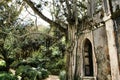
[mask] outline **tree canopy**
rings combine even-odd
[[[59,30],[53,31],[49,30],[49,28],[43,29],[43,31],[40,31],[35,28],[34,27],[35,24],[28,22],[25,24],[22,23],[23,20],[19,18],[19,16],[24,7],[25,4],[18,1],[8,0],[4,0],[0,1],[0,63],[0,71],[1,71],[4,73],[0,73],[0,79],[4,79],[4,78],[8,80],[17,80],[18,75],[19,76],[24,80],[28,79],[29,80],[33,80],[33,79],[37,80],[45,78],[49,75],[47,74],[53,74],[58,75],[60,71],[65,69],[65,61],[64,54],[63,54],[65,50],[65,40],[61,33],[60,35],[58,31]],[[12,74],[11,73],[10,69],[12,69],[15,71],[14,75]],[[11,75],[7,77],[6,76],[7,74]]]
[[[9,72],[10,68],[14,69],[16,71],[15,76],[21,76],[23,80],[33,80],[33,79],[37,80],[42,79],[48,76],[48,74],[53,74],[58,75],[60,71],[65,69],[65,63],[69,64],[70,58],[70,54],[72,54],[76,55],[77,53],[78,41],[78,37],[77,33],[78,31],[78,27],[82,27],[78,24],[81,24],[81,20],[83,20],[89,13],[90,12],[88,8],[90,7],[93,12],[100,8],[95,9],[96,7],[101,5],[99,2],[102,0],[96,0],[95,2],[92,0],[14,0],[1,0],[0,3],[0,58],[5,61],[5,64],[0,70],[4,71]],[[34,24],[31,22],[25,23],[27,24],[22,24],[23,19],[20,19],[19,16],[23,8],[27,8],[28,4],[34,12],[42,19],[50,24],[50,29],[44,30],[45,33],[42,33],[36,29],[30,30]],[[44,13],[49,13],[51,17],[47,17],[49,16]],[[94,3],[98,3],[99,4],[93,6]],[[66,69],[67,71],[69,66],[69,65],[68,64]],[[65,57],[66,55],[65,53],[67,53],[67,58]],[[92,1],[92,3],[89,2]]]
[[[55,26],[61,30],[62,32],[66,32],[65,31],[67,28],[68,23],[70,24],[74,24],[76,19],[81,18],[86,15],[87,11],[87,7],[86,5],[87,1],[85,0],[73,0],[75,1],[71,0],[51,0],[53,1],[49,0],[51,1],[45,0],[46,1],[42,0],[37,0],[39,1],[31,0],[22,0],[24,1],[31,7],[36,14],[40,16],[40,18],[41,18],[50,24]],[[47,8],[47,12],[49,12],[51,14],[52,18],[53,19],[49,19],[46,15],[45,16],[43,11],[46,9],[44,8]]]

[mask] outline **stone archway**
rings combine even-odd
[[[86,76],[93,77],[94,75],[93,61],[93,56],[92,49],[92,45],[89,39],[85,39],[84,45],[83,48],[83,70],[84,76]]]

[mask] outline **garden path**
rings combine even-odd
[[[47,79],[44,80],[60,80],[59,77],[60,76],[50,75],[49,76]]]

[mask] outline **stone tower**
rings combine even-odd
[[[88,15],[90,18],[86,20],[87,19],[83,19],[80,26],[82,27],[79,32],[80,32],[78,41],[77,56],[75,60],[76,60],[76,74],[77,80],[120,80],[120,0],[103,0],[99,3],[95,2],[98,0],[87,0],[89,1],[88,8]],[[95,7],[98,5],[100,7]],[[73,66],[75,65],[70,65]],[[71,80],[70,78],[69,80]]]

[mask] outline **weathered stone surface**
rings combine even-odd
[[[120,80],[120,44],[120,14],[115,15],[114,12],[112,14],[112,6],[113,8],[117,5],[114,4],[119,4],[120,6],[120,2],[118,3],[112,3],[114,2],[118,2],[118,0],[116,0],[111,3],[111,1],[109,0],[103,0],[103,8],[104,6],[102,13],[103,14],[102,18],[98,15],[94,15],[95,16],[92,16],[92,22],[85,22],[90,20],[83,20],[82,26],[78,26],[82,28],[79,36],[78,41],[75,45],[73,52],[73,54],[70,54],[69,57],[69,62],[70,60],[69,67],[69,79],[67,80],[72,80],[75,78],[72,78],[74,74],[76,75],[77,79],[74,80]],[[83,55],[86,55],[85,50],[85,42],[87,38],[90,42],[92,46],[91,50],[92,50],[93,71],[93,75],[86,76],[84,71],[88,69],[85,69],[85,63],[89,65],[89,59],[84,59],[85,56]],[[92,3],[87,6],[91,6],[94,3]],[[73,70],[76,70],[76,72],[74,73],[73,74]],[[89,23],[93,26],[91,26],[88,24],[86,23]],[[75,63],[73,67],[73,62],[77,63],[76,64]],[[118,11],[119,13],[120,11],[120,10]],[[90,14],[91,15],[93,15],[94,14]],[[98,20],[97,17],[97,16],[98,16]],[[92,7],[88,7],[90,8]],[[88,12],[90,13],[90,11]],[[99,19],[100,17],[101,19]],[[102,23],[102,27],[101,25]],[[101,13],[100,14],[101,16]],[[74,53],[75,52],[77,53]],[[74,67],[75,66],[77,67]]]
[[[104,26],[100,28],[99,28],[93,32],[94,42],[95,53],[97,62],[97,78],[100,80],[108,80],[107,77],[109,74],[110,76],[110,69],[109,71],[110,67],[109,54],[107,50],[108,49],[107,42],[106,32]]]

